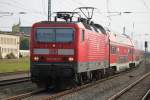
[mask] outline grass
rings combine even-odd
[[[18,59],[3,59],[5,60],[0,59],[0,73],[9,72],[24,71],[28,71],[29,69],[29,58],[22,58]]]

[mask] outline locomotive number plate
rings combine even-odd
[[[54,60],[52,61],[63,60],[60,58],[47,58],[47,60]]]
[[[50,49],[49,52],[49,54],[58,54],[58,49]]]

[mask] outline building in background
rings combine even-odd
[[[12,54],[17,58],[19,58],[19,51],[20,37],[16,35],[11,34],[1,33],[0,36],[0,58],[7,58],[7,55]]]
[[[20,28],[20,33],[25,35],[30,36],[31,31],[31,27],[26,26],[28,27],[22,26]]]
[[[30,55],[30,51],[28,50],[20,50],[20,57],[29,57]]]

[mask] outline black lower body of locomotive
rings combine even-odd
[[[30,69],[31,73],[31,78],[32,82],[36,83],[37,85],[41,87],[42,86],[50,86],[50,85],[58,83],[58,81],[71,80],[73,80],[77,69],[76,70],[77,63],[73,62],[47,62],[49,63],[41,62],[31,62],[30,67],[31,65]]]

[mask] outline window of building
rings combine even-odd
[[[6,38],[6,44],[8,44],[8,38]]]
[[[3,45],[4,42],[3,37],[1,37],[1,42]]]
[[[2,40],[0,36],[0,45],[2,42]]]
[[[17,40],[15,38],[15,46],[17,44]]]
[[[11,41],[10,43],[10,38],[8,38],[8,43],[10,46]]]
[[[6,44],[6,38],[4,36],[4,44]]]
[[[14,39],[12,39],[12,45],[14,45]]]

